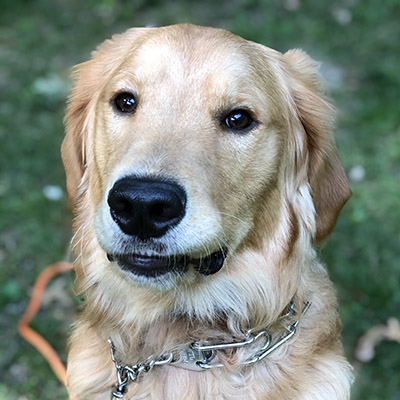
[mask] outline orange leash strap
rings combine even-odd
[[[18,328],[19,334],[39,351],[47,361],[58,379],[67,387],[66,373],[66,369],[57,353],[54,349],[42,336],[32,329],[29,325],[33,318],[39,312],[43,294],[49,281],[55,276],[59,274],[73,269],[73,264],[66,262],[57,262],[45,268],[39,275],[34,285],[32,296],[27,308],[21,318],[18,324]]]

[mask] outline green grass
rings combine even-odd
[[[249,39],[261,42],[282,51],[298,46],[323,63],[322,71],[330,83],[331,96],[340,110],[336,136],[346,170],[361,165],[366,175],[361,181],[352,182],[354,196],[344,210],[331,241],[320,251],[340,295],[345,349],[355,368],[357,379],[352,393],[355,400],[400,400],[400,346],[394,343],[384,343],[378,347],[375,359],[366,365],[356,362],[353,356],[358,338],[370,327],[400,314],[400,124],[399,101],[400,84],[398,39],[400,35],[400,4],[398,0],[338,0],[334,2],[303,0],[297,10],[290,11],[283,6],[296,1],[246,0],[164,2],[156,0],[115,1],[41,0],[8,2],[2,0],[0,17],[0,215],[0,325],[2,341],[0,361],[0,399],[61,399],[67,396],[41,356],[15,333],[17,321],[27,303],[33,281],[43,266],[67,256],[71,219],[64,196],[54,202],[45,197],[43,190],[51,184],[64,188],[64,177],[59,152],[63,134],[62,124],[70,66],[87,59],[94,47],[113,33],[122,31],[131,26],[158,25],[187,22],[224,27]],[[50,301],[34,322],[34,327],[51,339],[64,358],[66,334],[76,306],[65,301]],[[67,296],[72,297],[71,277],[64,277]]]

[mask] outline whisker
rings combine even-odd
[[[218,214],[223,215],[230,217],[239,221],[239,222],[246,223],[245,221],[234,215],[224,212],[218,211]]]
[[[224,212],[218,211],[218,214],[222,215],[227,216],[240,222],[246,225],[247,227],[249,224],[249,223],[242,219],[234,215]],[[248,233],[255,233],[254,229],[253,224],[249,227],[249,229]]]

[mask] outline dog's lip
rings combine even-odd
[[[189,264],[192,264],[197,271],[204,275],[210,275],[219,271],[223,266],[227,253],[226,249],[222,248],[220,250],[200,258],[196,258],[186,255],[172,255],[168,256],[156,255],[149,255],[137,253],[115,254],[107,254],[107,258],[112,262],[116,261],[120,268],[138,275],[149,277],[155,277],[163,275],[169,272],[183,273],[187,271]]]
[[[128,254],[122,254],[112,255],[108,254],[107,256],[110,261],[116,261],[121,269],[134,273],[137,275],[143,275],[149,277],[153,277],[165,274],[173,270],[185,270],[185,264],[183,261],[183,257],[176,257],[174,260],[172,257],[164,256],[151,256],[142,254],[130,253]]]

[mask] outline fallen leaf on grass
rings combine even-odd
[[[363,336],[359,339],[357,347],[355,351],[355,356],[359,361],[364,362],[369,362],[374,358],[375,354],[375,347],[385,340],[394,341],[400,343],[400,322],[395,318],[393,317],[388,319],[387,325],[377,325],[368,330]]]

